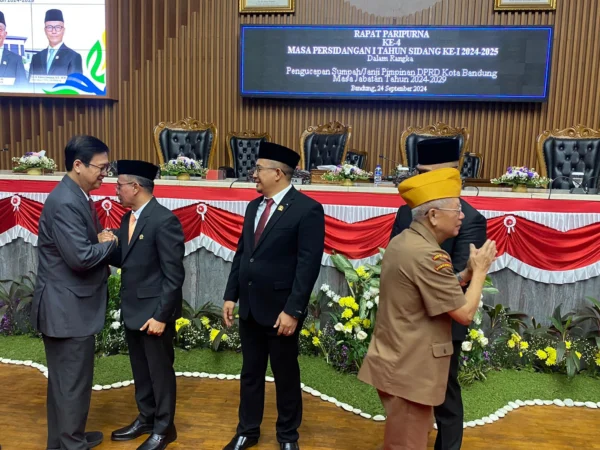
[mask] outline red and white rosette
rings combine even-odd
[[[110,214],[110,210],[112,209],[112,202],[108,199],[106,199],[102,201],[101,206],[104,211],[105,211],[107,216],[111,215]]]
[[[504,224],[507,229],[507,233],[510,234],[510,233],[515,231],[515,228],[517,221],[516,217],[512,215],[509,215],[504,218]]]
[[[13,211],[15,212],[19,210],[19,207],[21,203],[21,197],[17,195],[13,195],[11,198],[11,204],[13,207]]]
[[[198,203],[196,209],[197,212],[201,217],[204,222],[205,219],[205,215],[208,210],[208,205],[207,205],[203,203]]]

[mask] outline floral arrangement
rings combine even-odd
[[[367,180],[373,175],[372,172],[368,172],[361,169],[354,165],[348,164],[342,164],[344,165],[339,165],[333,170],[327,172],[321,176],[322,179],[327,181],[360,180]]]
[[[31,169],[39,169],[50,172],[55,171],[57,167],[54,160],[46,156],[46,151],[43,150],[39,152],[27,152],[23,157],[12,157],[12,162],[18,164],[13,168],[13,172],[25,172]]]
[[[551,181],[549,178],[540,176],[533,168],[523,167],[508,167],[506,173],[500,177],[489,180],[494,184],[501,184],[513,186],[522,185],[529,187],[542,187],[547,185]]]
[[[202,166],[202,161],[198,161],[184,156],[180,156],[175,159],[170,160],[161,166],[161,175],[177,176],[184,174],[194,175],[204,177],[208,170]]]

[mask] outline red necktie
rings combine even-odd
[[[274,202],[274,199],[266,199],[266,206],[261,216],[257,227],[255,231],[254,242],[255,248],[263,232],[267,222],[269,218],[271,208]]]
[[[89,197],[88,201],[91,211],[94,224],[94,227],[99,234],[101,230],[99,226],[99,220],[97,212],[94,201],[90,198]]]

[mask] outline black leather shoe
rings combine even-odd
[[[117,430],[113,431],[111,435],[111,440],[116,441],[126,441],[135,439],[143,435],[152,433],[153,429],[153,424],[145,424],[140,422],[137,418],[133,423],[127,426]]]
[[[236,434],[229,444],[226,445],[222,450],[244,450],[251,447],[255,446],[258,442],[257,438],[248,437]]]
[[[280,443],[280,450],[299,450],[300,447],[299,446],[297,442],[292,442],[294,443]]]
[[[170,432],[165,435],[152,434],[148,437],[144,443],[137,448],[137,450],[162,450],[166,449],[168,445],[176,440],[177,434],[174,427]]]

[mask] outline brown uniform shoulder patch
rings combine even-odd
[[[442,253],[437,253],[432,257],[433,261],[437,261],[441,260],[450,261],[450,257],[446,254]]]

